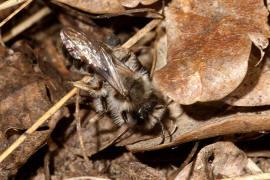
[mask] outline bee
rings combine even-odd
[[[163,116],[166,111],[166,107],[156,91],[154,89],[150,80],[147,72],[139,63],[135,56],[130,57],[127,61],[119,60],[110,48],[101,42],[88,38],[85,33],[73,29],[68,27],[61,30],[60,35],[62,42],[66,49],[72,57],[82,62],[95,71],[94,76],[86,83],[92,88],[85,88],[93,98],[94,107],[97,112],[109,112],[114,122],[120,126],[125,123],[128,127],[137,129],[150,130],[157,124],[160,124],[162,135],[162,143],[165,139],[163,123],[161,121]],[[77,85],[80,89],[85,89],[83,85]],[[83,73],[89,73],[82,69]]]

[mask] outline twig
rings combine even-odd
[[[28,0],[12,13],[0,23],[0,27],[1,27],[13,17],[19,12],[31,3],[33,0]]]
[[[3,41],[6,42],[13,38],[31,26],[35,23],[37,22],[45,16],[51,13],[51,10],[47,7],[45,7],[43,8],[31,16],[21,23],[12,28],[8,33],[3,36]]]
[[[193,147],[191,151],[185,160],[181,165],[179,169],[179,172],[188,164],[196,152],[198,148],[199,144],[199,141],[197,141]]]
[[[12,7],[21,3],[25,2],[27,0],[8,0],[0,4],[0,10],[2,10]]]
[[[133,36],[126,42],[121,46],[124,48],[129,49],[131,47],[139,40],[147,33],[157,26],[162,20],[158,19],[155,19],[153,20],[144,27],[141,29]]]
[[[167,179],[172,180],[174,180],[179,173],[183,170],[185,166],[189,163],[196,152],[198,148],[199,144],[199,141],[197,141],[193,147],[191,151],[185,160],[177,170],[178,171],[176,171]]]
[[[74,88],[67,94],[51,108],[42,116],[23,134],[5,151],[0,155],[0,163],[11,153],[26,139],[27,135],[31,134],[41,125],[51,116],[59,109],[73,96],[78,92],[77,88]]]
[[[83,140],[82,136],[81,127],[81,123],[79,111],[80,110],[79,105],[80,97],[80,93],[79,95],[80,90],[78,89],[76,97],[76,107],[75,111],[76,125],[77,132],[79,139],[80,145],[84,159],[85,160],[87,165],[89,169],[91,168],[91,164],[87,155]]]

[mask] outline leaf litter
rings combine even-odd
[[[153,84],[164,93],[169,109],[163,121],[166,131],[165,143],[161,144],[160,126],[149,132],[130,131],[120,137],[125,127],[118,128],[107,115],[97,114],[92,110],[91,100],[87,92],[81,91],[80,116],[82,125],[81,130],[86,152],[91,164],[87,164],[82,157],[82,152],[78,136],[76,132],[74,98],[70,99],[65,106],[49,119],[9,156],[1,163],[0,170],[1,178],[6,179],[17,174],[17,179],[23,179],[22,175],[33,178],[37,177],[54,179],[89,176],[117,179],[190,179],[224,178],[270,172],[265,164],[269,162],[267,158],[259,159],[260,148],[250,160],[247,156],[249,152],[237,146],[242,142],[251,141],[247,135],[253,136],[255,145],[262,136],[267,140],[269,128],[268,67],[269,55],[268,50],[269,27],[267,23],[268,12],[263,2],[258,0],[244,1],[226,1],[213,0],[209,1],[181,0],[166,2],[164,21],[156,21],[159,26],[156,30],[151,32],[145,31],[144,38],[132,48],[145,68],[150,72],[154,51],[157,51],[157,64]],[[72,81],[80,80],[83,76],[76,69],[77,64],[64,51],[59,36],[60,29],[65,26],[76,27],[104,42],[117,42],[112,46],[125,42],[149,21],[142,21],[143,14],[138,13],[139,18],[122,16],[109,19],[91,20],[87,13],[95,14],[120,13],[129,8],[156,8],[157,13],[162,7],[162,2],[153,0],[147,1],[109,1],[91,1],[81,1],[75,5],[73,1],[55,0],[53,4],[62,3],[74,8],[68,12],[65,8],[48,3],[55,13],[44,19],[17,38],[8,43],[9,47],[1,46],[0,83],[1,95],[0,108],[1,126],[0,130],[1,152],[5,150],[43,114],[72,88]],[[40,164],[41,171],[34,175],[27,175],[28,169],[23,166],[34,154],[39,154],[40,149],[44,149],[44,145],[48,148],[47,153],[51,160],[43,159],[51,167],[49,174],[43,174],[44,166]],[[189,152],[190,148],[184,149],[194,141],[202,141],[192,163],[177,171],[187,155],[179,149]],[[15,16],[4,27],[4,33],[11,29],[13,24],[18,24],[20,19]],[[37,10],[45,5],[41,3],[24,10]],[[269,153],[269,149],[265,149],[264,154]],[[155,40],[157,44],[152,52]],[[47,20],[51,26],[45,25]],[[59,21],[51,20],[57,17]],[[30,15],[24,14],[25,18]]]

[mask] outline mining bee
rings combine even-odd
[[[72,57],[82,62],[91,68],[95,72],[85,85],[75,83],[76,86],[82,89],[86,89],[93,98],[94,107],[97,112],[109,112],[114,122],[119,126],[125,123],[129,128],[137,128],[145,130],[151,130],[156,124],[160,124],[163,139],[162,143],[165,139],[164,130],[161,120],[166,110],[163,100],[157,96],[158,93],[154,89],[147,72],[139,63],[135,56],[129,57],[126,61],[118,59],[110,48],[101,42],[97,41],[92,38],[88,38],[85,33],[73,29],[69,27],[61,30],[60,35],[62,41],[66,49]],[[86,70],[82,70],[84,74]]]

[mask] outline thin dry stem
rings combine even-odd
[[[35,23],[39,21],[45,16],[51,13],[51,11],[48,7],[44,7],[34,14],[28,18],[24,21],[12,28],[8,33],[3,36],[3,42],[6,42],[10,40],[25,30],[31,26]]]
[[[77,132],[79,139],[80,145],[84,159],[85,160],[87,165],[90,170],[91,168],[91,164],[87,155],[83,140],[81,129],[81,121],[79,112],[80,110],[79,105],[80,97],[80,93],[79,95],[80,90],[78,89],[76,97],[76,107],[75,111],[76,125]]]
[[[17,5],[22,3],[26,1],[27,0],[8,0],[0,4],[0,10],[3,10]]]
[[[159,24],[160,24],[162,20],[160,19],[155,19],[153,20],[144,27],[141,29],[133,36],[126,42],[122,45],[122,47],[128,49],[134,45],[135,44],[143,37],[150,31],[154,28]]]
[[[189,154],[185,160],[177,170],[177,171],[173,173],[173,175],[169,177],[169,180],[174,180],[177,175],[185,168],[183,167],[187,167],[185,166],[189,164],[187,163],[189,163],[196,152],[198,148],[199,144],[199,141],[195,142],[195,144]]]
[[[12,13],[0,23],[0,27],[1,27],[12,18],[19,12],[31,3],[33,0],[28,0]]]
[[[74,88],[59,101],[42,116],[24,133],[26,134],[21,135],[9,148],[0,155],[0,163],[10,154],[26,139],[27,135],[31,134],[39,127],[49,118],[58,110],[73,96],[78,92],[77,88]]]
[[[181,165],[179,169],[180,171],[179,172],[188,164],[196,152],[198,148],[199,144],[199,141],[197,141],[193,147],[191,151],[185,160]]]

